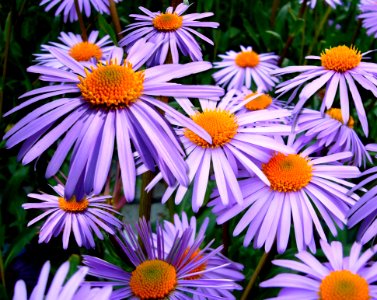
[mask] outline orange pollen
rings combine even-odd
[[[166,262],[161,260],[156,259],[154,260],[149,260],[145,261],[136,267],[136,269],[132,272],[130,280],[130,287],[134,295],[140,299],[157,300],[167,299],[167,297],[175,288],[177,284],[177,277],[175,268],[171,265]]]
[[[271,183],[271,189],[280,192],[289,192],[301,190],[303,188],[308,185],[311,180],[312,176],[312,166],[308,162],[308,160],[304,158],[297,154],[290,154],[286,155],[281,153],[277,153],[270,159],[268,163],[262,165],[262,170]]]
[[[244,68],[249,67],[253,68],[257,66],[259,63],[259,57],[257,53],[253,51],[246,51],[238,53],[235,59],[235,63],[240,67]]]
[[[369,286],[367,281],[362,277],[347,270],[340,270],[332,272],[323,279],[320,285],[319,294],[319,300],[367,300],[371,299],[369,292]]]
[[[97,68],[91,67],[91,72],[85,68],[86,77],[79,76],[80,83],[78,85],[81,91],[82,97],[87,101],[94,106],[100,106],[111,109],[122,108],[130,105],[134,102],[138,100],[143,91],[144,76],[144,72],[136,72],[132,69],[132,65],[125,61],[123,66],[118,65],[111,62],[107,64],[97,64]]]
[[[100,48],[100,47],[95,44],[85,41],[86,42],[82,42],[78,43],[71,47],[69,51],[69,55],[77,61],[88,61],[92,58],[95,58],[96,60],[100,60],[102,56],[102,52]]]
[[[198,260],[203,258],[200,254],[199,256],[200,249],[198,249],[194,251],[189,259],[184,265],[186,265],[190,263],[198,261]],[[195,268],[190,271],[190,273],[194,273],[198,272],[203,271],[206,269],[207,265],[208,264],[204,262]],[[203,276],[200,274],[196,274],[198,275],[194,275],[187,277],[185,277],[185,280],[194,280],[199,279]],[[187,256],[188,253],[190,249],[189,248],[185,250],[183,257]]]
[[[157,30],[165,32],[174,31],[182,27],[183,18],[180,16],[174,13],[161,13],[160,15],[156,16],[153,20],[153,25]]]
[[[205,110],[204,112],[195,114],[196,115],[191,116],[192,120],[208,132],[212,138],[212,144],[210,144],[189,129],[186,128],[184,133],[185,137],[192,141],[194,143],[204,148],[215,148],[220,147],[229,142],[237,133],[238,128],[238,124],[235,115],[225,110],[219,109],[213,109],[211,110]]]
[[[86,199],[80,200],[82,201],[77,201],[75,197],[74,197],[69,200],[64,199],[66,198],[61,197],[60,196],[58,200],[59,202],[59,208],[67,212],[78,213],[82,212],[86,210],[89,204],[89,201]]]
[[[323,67],[328,70],[332,70],[338,72],[345,72],[352,69],[356,67],[361,63],[362,55],[359,50],[352,46],[350,47],[343,45],[344,46],[339,46],[328,49],[322,52],[320,57],[321,61]]]
[[[332,108],[326,111],[326,113],[327,115],[343,124],[344,124],[342,115],[341,110],[342,109],[336,108]],[[354,126],[354,120],[351,115],[347,123],[347,125],[349,128],[353,128]]]
[[[245,108],[252,111],[267,109],[272,103],[272,97],[267,94],[262,94],[262,95],[252,100],[246,104],[245,103]],[[257,93],[251,93],[245,97],[245,100],[255,95]]]

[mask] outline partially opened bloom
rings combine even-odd
[[[130,32],[118,43],[122,46],[128,48],[133,45],[136,41],[143,37],[148,41],[158,44],[159,46],[156,52],[150,58],[146,63],[150,66],[164,64],[170,51],[173,64],[179,62],[179,52],[185,56],[189,56],[192,61],[202,61],[202,55],[201,48],[195,38],[195,36],[212,45],[214,44],[211,40],[193,28],[217,28],[220,24],[216,22],[203,22],[200,20],[207,17],[214,16],[212,12],[200,13],[184,14],[190,5],[181,3],[176,8],[168,7],[165,13],[157,12],[152,12],[145,8],[140,6],[139,9],[146,15],[134,14],[129,15],[135,18],[136,22],[129,25],[124,32]]]
[[[342,1],[340,0],[324,0],[325,3],[330,6],[334,9],[336,8],[336,5],[342,5]],[[308,1],[307,1],[307,5],[312,9],[316,8],[317,0],[310,0]],[[300,0],[300,4],[301,3],[306,0]],[[323,0],[319,0],[321,1]]]
[[[362,252],[361,244],[353,243],[348,257],[344,252],[342,243],[335,241],[330,244],[324,241],[320,241],[321,247],[326,258],[326,262],[322,262],[310,252],[302,251],[295,255],[299,261],[283,259],[272,261],[276,266],[287,268],[297,273],[282,273],[260,284],[261,287],[267,287],[282,288],[278,296],[270,299],[283,300],[293,300],[297,299],[314,300],[362,300],[377,299],[377,286],[375,283],[377,280],[377,263],[371,260],[377,251],[374,247]]]
[[[192,299],[192,296],[197,296],[201,299],[218,299],[215,290],[233,290],[238,287],[234,280],[217,275],[222,268],[229,268],[230,262],[221,261],[214,267],[207,266],[210,260],[218,255],[222,247],[211,249],[209,244],[200,250],[199,246],[203,243],[203,238],[197,238],[190,243],[193,229],[189,228],[183,231],[182,235],[175,235],[171,250],[165,251],[165,235],[160,226],[157,226],[156,236],[154,239],[150,224],[143,220],[136,225],[136,233],[130,225],[126,225],[126,230],[121,239],[117,238],[119,245],[132,264],[133,272],[128,272],[117,266],[98,258],[87,255],[83,256],[84,262],[90,269],[89,274],[109,281],[90,282],[94,286],[114,286],[114,291],[110,299]],[[210,294],[203,294],[203,288],[207,291],[213,290]]]
[[[74,235],[77,244],[86,248],[95,247],[94,234],[100,239],[104,238],[100,228],[110,234],[115,234],[117,230],[122,227],[122,222],[113,215],[118,213],[108,204],[106,204],[106,200],[112,196],[101,196],[95,197],[89,196],[79,201],[74,197],[70,199],[64,198],[64,186],[58,185],[53,188],[57,195],[41,194],[28,193],[28,197],[40,200],[40,203],[26,203],[21,206],[25,209],[41,209],[43,213],[28,223],[28,227],[47,217],[39,232],[39,243],[48,243],[52,237],[56,237],[62,233],[63,248],[67,250],[71,233]]]
[[[262,93],[254,92],[249,89],[245,87],[242,87],[239,91],[240,102],[241,101],[248,99],[252,99],[250,101],[244,104],[244,110],[250,111],[269,110],[273,110],[280,109],[286,107],[286,103],[275,98],[271,96],[267,93]],[[259,96],[255,98],[254,95],[259,94]],[[236,106],[239,103],[235,102]]]
[[[257,176],[251,177],[240,181],[240,186],[244,203],[239,204],[233,199],[230,206],[224,206],[216,190],[213,195],[214,200],[209,203],[217,217],[217,222],[221,224],[239,215],[243,216],[232,233],[237,236],[248,227],[244,240],[244,246],[248,246],[253,239],[255,248],[264,247],[268,253],[276,240],[278,252],[281,253],[285,251],[289,241],[291,224],[294,228],[294,237],[299,251],[309,247],[315,250],[314,229],[322,239],[326,240],[326,235],[322,226],[321,219],[326,224],[332,234],[336,237],[337,231],[336,225],[341,228],[346,221],[346,215],[357,198],[357,195],[347,196],[348,187],[353,185],[343,179],[358,177],[360,173],[357,167],[340,165],[337,161],[350,157],[353,153],[343,152],[321,157],[310,157],[319,147],[315,144],[303,150],[298,140],[296,143],[289,143],[296,153],[286,155],[279,152],[273,153],[267,162],[262,165],[262,171],[271,183],[270,187]]]
[[[187,153],[186,161],[189,168],[189,182],[193,184],[192,208],[196,213],[203,204],[211,174],[213,174],[221,195],[221,200],[224,204],[228,204],[230,198],[234,198],[238,202],[242,202],[242,194],[236,177],[240,168],[244,169],[250,174],[256,174],[264,183],[269,184],[267,177],[261,171],[258,162],[266,162],[271,152],[278,150],[288,154],[291,149],[277,142],[270,136],[291,133],[291,126],[278,123],[270,124],[266,121],[275,121],[290,116],[291,112],[285,109],[270,111],[266,110],[254,111],[246,111],[242,108],[248,102],[259,96],[258,94],[239,102],[238,96],[234,97],[236,90],[231,90],[217,103],[206,100],[200,100],[201,110],[196,110],[194,106],[185,99],[177,99],[177,101],[194,122],[208,132],[212,138],[212,144],[208,143],[191,130],[182,126],[176,126],[176,133],[180,139]],[[167,188],[161,200],[164,204],[176,190],[175,203],[180,203],[188,190],[187,186],[178,183]],[[159,173],[146,189],[148,190],[156,184],[163,176]],[[237,106],[233,102],[237,100]]]
[[[319,56],[306,56],[307,59],[321,60],[321,66],[290,66],[277,70],[272,74],[279,75],[301,72],[301,74],[278,85],[276,92],[284,94],[293,89],[294,90],[289,100],[293,100],[302,86],[303,88],[299,95],[299,100],[293,111],[294,114],[300,111],[310,97],[320,90],[325,85],[326,90],[321,107],[322,114],[326,110],[332,107],[336,96],[339,91],[341,109],[343,122],[348,123],[350,115],[349,94],[350,93],[364,132],[368,136],[368,122],[362,100],[356,84],[357,83],[365,89],[369,90],[377,97],[377,63],[361,61],[368,52],[362,54],[354,47],[349,47],[344,45],[327,49]]]
[[[93,288],[88,284],[84,282],[84,278],[90,269],[86,267],[80,267],[66,282],[68,273],[70,269],[70,265],[68,261],[62,264],[57,271],[47,291],[46,289],[50,270],[50,263],[48,260],[43,266],[39,276],[38,281],[29,298],[27,295],[27,291],[25,283],[23,280],[18,280],[15,286],[13,300],[90,300],[106,300],[110,299],[112,288],[109,286],[101,288]]]
[[[377,38],[377,2],[374,0],[361,0],[359,5],[359,9],[362,13],[357,17],[362,20],[362,24],[363,26],[366,30],[368,35],[374,35],[375,38]]]
[[[213,77],[218,85],[225,87],[229,90],[234,88],[239,90],[243,85],[250,89],[261,91],[270,91],[279,81],[279,79],[271,74],[272,71],[278,68],[277,64],[278,56],[273,53],[265,53],[259,54],[252,50],[252,47],[245,47],[241,46],[241,51],[237,52],[232,50],[227,52],[224,54],[219,56],[223,60],[220,62],[214,62],[215,68],[219,68],[222,69],[213,74]]]
[[[63,13],[64,22],[71,21],[69,22],[74,22],[78,20],[78,18],[75,6],[75,0],[41,0],[41,6],[46,4],[45,11],[50,11],[55,5],[57,8],[55,14],[57,16]],[[101,14],[110,14],[109,5],[109,0],[79,0],[78,3],[80,12],[88,17],[91,15],[91,11],[92,7]],[[120,0],[114,0],[115,3],[120,2]]]
[[[97,41],[99,31],[92,31],[89,35],[87,41],[83,41],[81,35],[70,32],[67,33],[61,32],[58,38],[62,43],[51,42],[41,46],[43,53],[39,54],[35,54],[36,60],[40,65],[49,66],[56,68],[61,68],[65,66],[47,49],[52,46],[59,48],[63,52],[82,64],[87,67],[90,67],[90,61],[95,63],[108,57],[114,48],[109,36],[107,35]]]
[[[18,157],[25,164],[33,161],[64,135],[59,144],[47,168],[46,177],[53,176],[60,168],[72,148],[73,148],[65,191],[65,196],[68,200],[74,196],[79,200],[85,194],[100,194],[103,188],[110,169],[116,140],[117,150],[125,196],[128,201],[132,201],[135,193],[136,172],[132,144],[138,152],[145,166],[152,171],[157,165],[170,185],[177,179],[183,185],[188,185],[187,166],[182,158],[183,152],[170,126],[156,108],[163,110],[165,115],[190,128],[210,143],[210,135],[189,119],[176,111],[168,105],[151,96],[201,97],[217,100],[223,93],[222,88],[211,86],[183,85],[167,81],[212,68],[208,62],[195,62],[184,65],[173,64],[153,67],[145,70],[139,70],[145,61],[154,50],[154,44],[140,40],[131,50],[124,61],[122,48],[115,48],[106,63],[99,63],[87,69],[67,54],[54,47],[48,49],[68,70],[57,69],[45,66],[30,66],[28,71],[41,74],[40,79],[53,84],[33,90],[21,96],[31,98],[10,111],[7,115],[40,100],[58,96],[59,98],[37,108],[16,124],[4,137],[7,141],[7,147],[12,147],[20,142],[24,142]]]

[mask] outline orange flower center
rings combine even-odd
[[[257,53],[253,51],[246,51],[238,53],[235,59],[235,63],[240,67],[244,68],[249,67],[253,68],[257,66],[259,63],[259,57]]]
[[[343,46],[339,46],[328,49],[321,53],[321,62],[323,67],[328,70],[332,70],[338,72],[345,72],[352,69],[356,67],[360,64],[362,57],[361,52],[354,47],[348,47],[344,45]]]
[[[340,270],[332,272],[323,279],[320,285],[319,295],[321,300],[367,300],[371,299],[369,292],[369,286],[367,281],[362,277],[347,270]]]
[[[143,90],[144,74],[143,72],[134,72],[131,65],[125,61],[123,67],[113,63],[105,64],[98,64],[96,68],[91,67],[92,73],[85,69],[86,77],[79,77],[80,82],[78,85],[81,91],[83,98],[91,104],[95,106],[100,106],[113,109],[116,108],[122,108],[128,106],[134,102],[137,101]]]
[[[95,44],[85,41],[86,42],[81,42],[76,44],[70,49],[69,54],[69,55],[77,61],[88,61],[92,58],[96,58],[94,59],[100,60],[102,56],[102,52],[100,48],[100,47]]]
[[[337,108],[332,108],[326,111],[326,113],[327,115],[343,124],[344,124],[342,116],[341,109]],[[349,128],[353,128],[354,126],[354,120],[351,115],[347,123],[347,125]]]
[[[184,265],[186,265],[190,263],[195,262],[202,258],[202,257],[203,256],[199,255],[200,249],[198,249],[194,251],[189,259]],[[190,273],[194,273],[198,272],[203,271],[206,269],[207,265],[205,262],[195,268],[190,271]],[[194,275],[187,277],[185,277],[185,280],[193,280],[201,278],[203,276],[200,274],[196,274],[198,275]],[[187,256],[188,252],[189,252],[189,248],[187,249],[186,249],[183,257]]]
[[[167,299],[167,296],[174,290],[177,283],[177,277],[175,268],[171,265],[166,262],[161,260],[156,259],[154,260],[149,260],[145,261],[136,267],[136,269],[132,272],[130,280],[130,287],[134,295],[140,299],[157,300]]]
[[[161,13],[160,15],[156,16],[153,20],[153,25],[157,30],[166,32],[173,31],[174,31],[182,27],[183,18],[180,16],[174,13]]]
[[[245,105],[245,108],[252,111],[261,110],[268,108],[272,103],[272,97],[267,94],[262,94],[262,95],[252,100]],[[245,97],[245,100],[255,95],[257,93],[251,93]]]
[[[86,210],[89,204],[89,201],[86,199],[80,200],[82,201],[77,201],[75,197],[74,197],[69,200],[64,199],[66,198],[60,197],[59,198],[59,208],[67,212],[71,212],[76,213],[82,212]]]
[[[303,188],[308,185],[312,177],[312,167],[306,159],[297,154],[290,154],[286,155],[281,153],[277,153],[272,157],[268,163],[262,165],[262,170],[271,183],[271,189],[280,192],[289,192],[301,190]]]
[[[235,115],[225,110],[217,109],[210,110],[205,110],[204,112],[195,114],[196,115],[191,116],[192,120],[208,132],[212,138],[212,144],[210,144],[196,134],[192,131],[186,128],[184,134],[184,135],[194,143],[204,148],[216,148],[222,146],[227,143],[237,134],[238,124]]]

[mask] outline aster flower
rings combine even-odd
[[[267,177],[261,172],[260,167],[255,163],[267,161],[269,152],[278,151],[289,153],[291,149],[277,142],[268,135],[285,134],[291,133],[291,125],[276,124],[264,122],[287,117],[292,113],[288,110],[283,109],[272,111],[263,110],[257,111],[244,111],[243,106],[259,96],[259,93],[240,102],[235,90],[231,90],[217,103],[205,100],[200,101],[201,111],[197,111],[191,103],[184,99],[177,99],[177,101],[196,124],[200,126],[210,134],[213,140],[211,145],[189,129],[178,125],[176,129],[176,133],[180,139],[187,153],[186,161],[189,167],[189,182],[193,184],[192,208],[195,213],[203,204],[212,168],[214,177],[221,194],[221,200],[225,205],[229,203],[229,198],[235,198],[238,202],[242,202],[242,194],[236,177],[240,168],[244,168],[250,174],[256,174],[265,184],[270,185]],[[167,188],[162,198],[164,204],[176,190],[175,203],[180,203],[189,188],[178,183]],[[162,174],[158,174],[147,187],[147,192],[162,178]],[[233,105],[235,100],[239,105]]]
[[[103,239],[103,235],[99,229],[102,229],[110,234],[115,234],[117,229],[122,228],[122,222],[115,217],[112,213],[118,214],[109,204],[106,204],[106,200],[112,196],[101,196],[95,197],[89,196],[79,201],[74,197],[68,200],[64,196],[64,186],[60,185],[51,188],[59,195],[39,194],[29,193],[28,197],[40,200],[40,203],[26,203],[21,206],[25,209],[40,209],[44,211],[43,213],[28,223],[28,227],[32,225],[44,218],[48,217],[39,231],[39,243],[49,242],[52,237],[55,237],[62,233],[63,248],[67,250],[71,233],[72,232],[78,245],[88,248],[95,247],[93,232],[99,239]]]
[[[129,25],[124,32],[130,32],[118,43],[122,46],[128,48],[143,36],[148,41],[159,44],[157,51],[150,58],[147,62],[147,66],[151,66],[164,64],[170,50],[172,62],[179,63],[179,51],[185,56],[189,56],[192,61],[203,61],[201,49],[198,43],[195,39],[195,36],[208,43],[213,45],[213,42],[205,36],[192,28],[217,28],[220,24],[216,22],[202,22],[201,19],[208,17],[213,16],[212,12],[200,13],[184,14],[190,5],[181,3],[176,8],[168,7],[165,13],[157,12],[152,12],[145,8],[140,6],[139,9],[146,15],[134,14],[129,15],[137,21]]]
[[[340,0],[324,0],[325,3],[330,6],[334,9],[336,8],[336,5],[342,5],[342,1]],[[317,1],[318,0],[309,0],[308,3],[307,3],[310,8],[313,9],[316,7]],[[304,0],[300,0],[300,3],[304,2],[302,1]]]
[[[55,13],[55,17],[63,13],[64,23],[68,21],[73,22],[78,20],[78,18],[75,6],[75,0],[41,0],[40,5],[41,6],[46,4],[45,11],[50,11],[54,6],[58,6]],[[109,5],[109,0],[82,0],[78,1],[79,7],[80,12],[84,12],[88,18],[91,14],[92,7],[101,14],[110,14]],[[115,4],[121,1],[119,0],[114,0]]]
[[[241,46],[241,52],[236,52],[232,50],[225,53],[225,55],[220,55],[218,56],[224,60],[214,63],[215,68],[220,68],[223,69],[213,74],[213,76],[217,84],[230,89],[239,89],[243,86],[261,91],[269,91],[280,81],[276,77],[271,75],[272,71],[278,68],[277,65],[278,56],[273,53],[265,53],[259,54],[252,50],[252,47],[245,47]]]
[[[50,44],[42,45],[41,48],[43,53],[39,54],[35,54],[37,62],[41,65],[57,68],[61,68],[65,66],[47,49],[52,46],[59,48],[60,50],[85,66],[90,67],[90,62],[96,62],[104,59],[109,56],[114,47],[110,39],[110,36],[107,35],[97,41],[99,31],[92,31],[89,35],[87,41],[83,41],[81,35],[70,32],[67,33],[61,32],[58,38],[62,43],[50,42]]]
[[[298,132],[305,132],[304,138],[309,141],[314,139],[329,152],[326,154],[331,154],[350,151],[353,155],[348,159],[343,161],[360,167],[365,165],[367,160],[371,163],[371,158],[366,148],[354,130],[354,119],[350,116],[348,123],[344,124],[342,119],[341,110],[338,108],[330,108],[324,115],[318,111],[307,109],[302,110],[297,120],[298,126],[299,127]]]
[[[43,266],[36,285],[29,298],[27,295],[27,289],[24,281],[20,280],[15,284],[13,300],[45,300],[90,300],[94,299],[99,300],[109,300],[112,290],[111,286],[100,288],[91,288],[89,284],[84,284],[84,278],[88,272],[89,268],[85,267],[81,267],[70,277],[68,281],[64,284],[68,274],[70,266],[69,261],[62,264],[57,271],[47,292],[46,287],[48,280],[50,269],[50,263],[48,260]]]
[[[321,107],[321,112],[332,107],[338,90],[340,95],[340,105],[344,124],[348,123],[350,114],[349,111],[349,94],[350,92],[362,127],[365,134],[368,135],[368,122],[361,98],[356,83],[360,84],[363,88],[369,90],[377,97],[377,79],[375,74],[377,73],[377,64],[368,62],[361,61],[368,52],[362,54],[354,47],[348,47],[344,45],[327,49],[319,56],[306,56],[307,59],[321,60],[321,66],[289,66],[273,72],[276,75],[280,75],[300,72],[301,74],[278,85],[276,92],[282,95],[293,89],[294,89],[289,101],[295,98],[300,88],[305,85],[299,95],[299,100],[293,111],[294,114],[300,111],[309,98],[313,95],[326,84],[326,90]]]
[[[346,221],[346,215],[349,209],[355,202],[357,195],[347,196],[348,187],[354,185],[342,179],[358,177],[360,173],[357,167],[341,165],[336,161],[349,158],[353,153],[343,152],[321,157],[310,157],[319,147],[315,144],[302,151],[303,146],[298,139],[294,144],[291,138],[288,144],[294,149],[296,153],[286,155],[279,152],[272,154],[267,162],[262,165],[262,171],[271,183],[270,187],[257,177],[250,177],[239,182],[242,193],[243,203],[239,204],[233,198],[230,206],[224,206],[218,195],[219,191],[215,191],[213,195],[214,200],[209,203],[217,217],[217,222],[221,224],[238,215],[243,215],[233,232],[234,235],[239,235],[244,229],[248,227],[244,240],[244,246],[248,246],[254,238],[254,247],[261,248],[264,244],[266,252],[270,251],[276,238],[278,252],[282,253],[286,250],[289,240],[291,224],[294,228],[295,238],[298,250],[304,250],[308,245],[311,249],[315,249],[314,228],[321,238],[326,240],[326,236],[317,213],[335,237],[337,233],[336,225],[341,228]]]
[[[362,13],[357,17],[362,20],[362,24],[363,26],[366,30],[368,35],[374,35],[375,38],[377,38],[377,2],[374,0],[361,0],[359,5],[359,9]]]
[[[325,263],[320,262],[314,255],[306,251],[300,252],[295,255],[299,261],[293,260],[274,260],[273,264],[298,272],[300,274],[285,273],[279,274],[273,278],[261,283],[260,287],[277,287],[282,288],[278,296],[270,299],[283,300],[305,299],[308,300],[360,300],[377,299],[377,285],[373,284],[377,281],[376,273],[377,267],[377,263],[371,260],[377,249],[371,248],[363,252],[360,244],[354,243],[351,248],[349,256],[344,255],[342,243],[335,241],[330,244],[321,240],[321,247],[327,260]]]
[[[136,233],[130,225],[126,225],[124,234],[121,239],[117,238],[118,243],[132,264],[133,272],[128,272],[117,266],[95,257],[84,255],[84,264],[90,268],[89,274],[109,281],[90,282],[94,286],[106,286],[110,285],[115,288],[110,299],[189,299],[188,295],[195,295],[203,299],[218,299],[214,290],[232,290],[239,287],[233,280],[214,275],[221,269],[229,267],[230,263],[222,263],[214,267],[208,268],[208,261],[217,256],[222,248],[210,249],[210,244],[200,250],[199,246],[203,243],[203,238],[197,238],[191,243],[192,232],[191,228],[185,229],[181,236],[176,235],[170,250],[165,253],[165,235],[160,226],[157,226],[156,236],[154,240],[150,224],[142,219],[136,226]],[[202,289],[213,291],[209,294],[203,294]]]
[[[123,61],[123,50],[116,47],[106,62],[91,66],[90,70],[86,69],[70,56],[56,48],[49,48],[52,55],[69,70],[63,70],[45,66],[29,66],[28,71],[41,74],[40,79],[53,85],[32,90],[21,97],[32,97],[10,111],[7,115],[38,101],[56,96],[60,98],[37,108],[16,124],[4,137],[7,141],[7,147],[11,147],[24,141],[19,157],[25,165],[34,160],[65,134],[47,167],[46,177],[51,177],[58,171],[73,146],[73,150],[65,192],[65,199],[71,199],[73,195],[79,200],[86,194],[100,194],[109,172],[113,155],[115,139],[117,144],[117,149],[125,196],[129,202],[134,199],[136,175],[132,144],[136,149],[147,168],[154,171],[156,164],[169,184],[174,184],[176,178],[183,185],[188,185],[187,168],[182,157],[183,152],[171,128],[156,108],[164,111],[166,115],[194,131],[210,143],[210,135],[189,119],[162,102],[150,96],[202,97],[216,100],[224,93],[220,87],[209,86],[185,85],[167,82],[172,79],[203,71],[211,68],[211,64],[206,62],[195,62],[183,65],[171,65],[158,66],[141,71],[139,69],[154,49],[155,45],[141,40],[130,50],[127,58]]]

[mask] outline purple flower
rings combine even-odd
[[[158,224],[154,239],[150,224],[142,219],[136,226],[136,233],[130,225],[126,225],[126,230],[121,239],[116,238],[121,248],[132,264],[132,272],[126,271],[101,259],[87,255],[83,256],[84,262],[90,269],[89,274],[109,281],[90,282],[91,286],[114,286],[114,291],[110,299],[188,299],[190,295],[204,299],[219,299],[215,295],[221,291],[233,290],[239,287],[232,279],[222,277],[220,269],[229,268],[230,262],[222,260],[214,267],[209,267],[210,260],[218,256],[222,246],[211,250],[209,245],[200,249],[204,237],[197,237],[194,241],[190,242],[192,235],[192,229],[188,228],[180,235],[176,235],[170,250],[165,249],[165,233]],[[207,291],[212,290],[210,294],[203,294],[203,288]]]
[[[321,240],[321,247],[327,259],[325,263],[320,262],[313,254],[303,251],[295,255],[299,261],[283,259],[272,261],[275,265],[289,269],[300,274],[284,273],[280,274],[260,284],[261,287],[267,287],[282,288],[278,296],[270,299],[283,300],[305,299],[308,300],[360,300],[377,299],[377,285],[373,284],[377,281],[376,273],[377,269],[377,263],[370,260],[376,252],[376,248],[371,248],[363,252],[360,244],[354,243],[351,248],[349,256],[344,256],[342,243],[335,241],[330,244]]]
[[[224,55],[219,55],[219,57],[223,59],[221,62],[215,62],[215,68],[220,68],[223,69],[213,74],[213,76],[217,84],[227,88],[229,90],[234,88],[239,90],[243,86],[261,91],[269,91],[280,81],[276,77],[271,75],[272,71],[278,68],[277,65],[278,56],[272,53],[265,53],[259,54],[252,50],[252,47],[245,47],[241,46],[241,52],[229,51]]]
[[[217,222],[221,224],[239,215],[243,216],[234,230],[233,234],[238,235],[248,227],[244,240],[244,246],[248,246],[253,239],[255,248],[260,248],[264,245],[266,251],[269,252],[276,239],[278,252],[282,253],[286,250],[289,240],[291,224],[294,228],[294,235],[298,249],[303,251],[308,245],[311,249],[315,249],[314,228],[321,238],[326,240],[326,235],[320,221],[320,217],[335,237],[337,233],[336,226],[343,228],[349,208],[355,203],[358,195],[347,196],[348,187],[354,185],[343,179],[358,177],[360,173],[357,167],[340,165],[337,161],[352,156],[351,152],[343,152],[321,157],[308,157],[320,147],[315,143],[304,150],[299,140],[291,141],[287,144],[293,147],[295,153],[286,155],[279,152],[272,154],[267,163],[262,164],[262,171],[271,183],[270,187],[257,176],[250,177],[239,182],[242,193],[243,203],[237,203],[235,199],[231,199],[230,205],[224,206],[219,196],[220,190],[213,192],[214,200],[209,203],[217,217]],[[282,141],[281,146],[285,146]]]
[[[362,24],[363,26],[366,30],[368,35],[374,35],[375,38],[377,38],[377,2],[374,0],[361,0],[359,6],[361,13],[357,18],[362,19]]]
[[[27,92],[22,97],[33,97],[6,113],[8,115],[38,101],[56,96],[60,98],[41,106],[33,111],[16,124],[4,137],[7,141],[7,147],[12,147],[19,143],[24,142],[18,157],[25,165],[38,157],[65,134],[61,140],[47,168],[46,177],[50,177],[57,173],[69,152],[73,148],[68,177],[65,190],[65,198],[69,199],[73,196],[80,200],[84,194],[100,194],[108,176],[116,143],[125,197],[129,201],[134,200],[136,173],[132,144],[138,152],[144,165],[152,171],[157,165],[170,185],[174,184],[176,179],[183,185],[188,185],[187,166],[182,158],[183,152],[171,128],[157,109],[163,110],[165,114],[183,126],[188,127],[210,143],[211,139],[209,134],[191,120],[152,96],[199,97],[216,100],[223,94],[222,88],[211,86],[185,85],[167,82],[172,79],[203,71],[211,68],[211,64],[206,62],[195,62],[183,65],[170,64],[138,71],[155,47],[153,44],[140,40],[131,49],[126,59],[123,61],[123,49],[115,48],[107,62],[91,66],[90,70],[86,69],[73,58],[56,48],[49,48],[52,55],[69,70],[63,70],[45,66],[31,66],[28,71],[41,74],[40,79],[53,84]]]
[[[336,8],[336,5],[342,5],[342,1],[340,0],[324,0],[325,3],[330,6],[334,9]],[[309,5],[311,9],[314,9],[316,7],[317,1],[318,0],[309,0],[307,4]],[[301,3],[305,0],[300,0],[300,4]]]
[[[24,281],[20,280],[15,284],[13,300],[82,300],[90,300],[94,299],[99,300],[106,300],[110,299],[112,288],[109,286],[101,288],[93,288],[88,284],[84,282],[84,278],[88,272],[89,268],[85,267],[80,267],[78,271],[76,272],[66,281],[70,265],[68,261],[62,264],[57,271],[47,292],[46,287],[48,280],[50,269],[50,263],[48,260],[43,266],[36,285],[29,298],[27,295],[27,289]]]
[[[28,194],[28,197],[40,200],[42,203],[26,203],[21,206],[25,209],[42,209],[43,213],[28,223],[28,227],[44,218],[47,218],[40,230],[39,235],[39,243],[45,242],[48,243],[52,237],[55,237],[62,233],[63,248],[67,249],[72,231],[78,245],[88,248],[95,247],[93,232],[99,239],[103,240],[103,235],[100,230],[101,228],[110,234],[115,234],[117,229],[122,228],[122,222],[115,217],[112,213],[118,214],[109,204],[106,204],[106,199],[112,198],[109,196],[87,197],[79,201],[74,198],[67,200],[64,196],[64,186],[58,185],[52,188],[59,195],[57,196],[46,194]]]
[[[349,109],[349,92],[351,95],[364,132],[368,136],[368,122],[361,98],[356,83],[360,84],[363,88],[369,90],[377,97],[377,64],[369,62],[363,62],[362,59],[368,52],[362,54],[356,48],[343,45],[327,49],[319,56],[307,56],[306,59],[315,59],[321,61],[321,66],[289,66],[273,72],[276,75],[280,75],[300,72],[301,74],[278,85],[276,92],[282,95],[294,89],[289,101],[293,100],[296,96],[300,88],[304,86],[299,95],[299,100],[292,113],[295,114],[300,111],[310,97],[312,96],[325,85],[326,90],[321,107],[321,112],[324,113],[325,109],[330,109],[333,105],[338,89],[340,96],[340,105],[342,113],[343,123],[347,124],[350,114]]]
[[[214,15],[210,12],[202,13],[195,13],[183,15],[190,5],[181,3],[175,9],[168,7],[165,13],[157,12],[152,12],[145,8],[140,6],[139,9],[146,15],[134,14],[129,15],[134,18],[137,22],[130,24],[124,32],[130,31],[118,44],[127,48],[131,46],[138,40],[143,37],[148,41],[155,43],[159,45],[157,51],[147,60],[147,65],[151,66],[164,64],[167,59],[170,50],[172,62],[179,63],[179,51],[185,56],[189,56],[192,61],[202,61],[202,55],[201,48],[195,38],[195,36],[208,43],[213,45],[213,42],[205,36],[192,28],[206,28],[204,27],[216,28],[220,25],[216,22],[203,22],[199,20]]]

